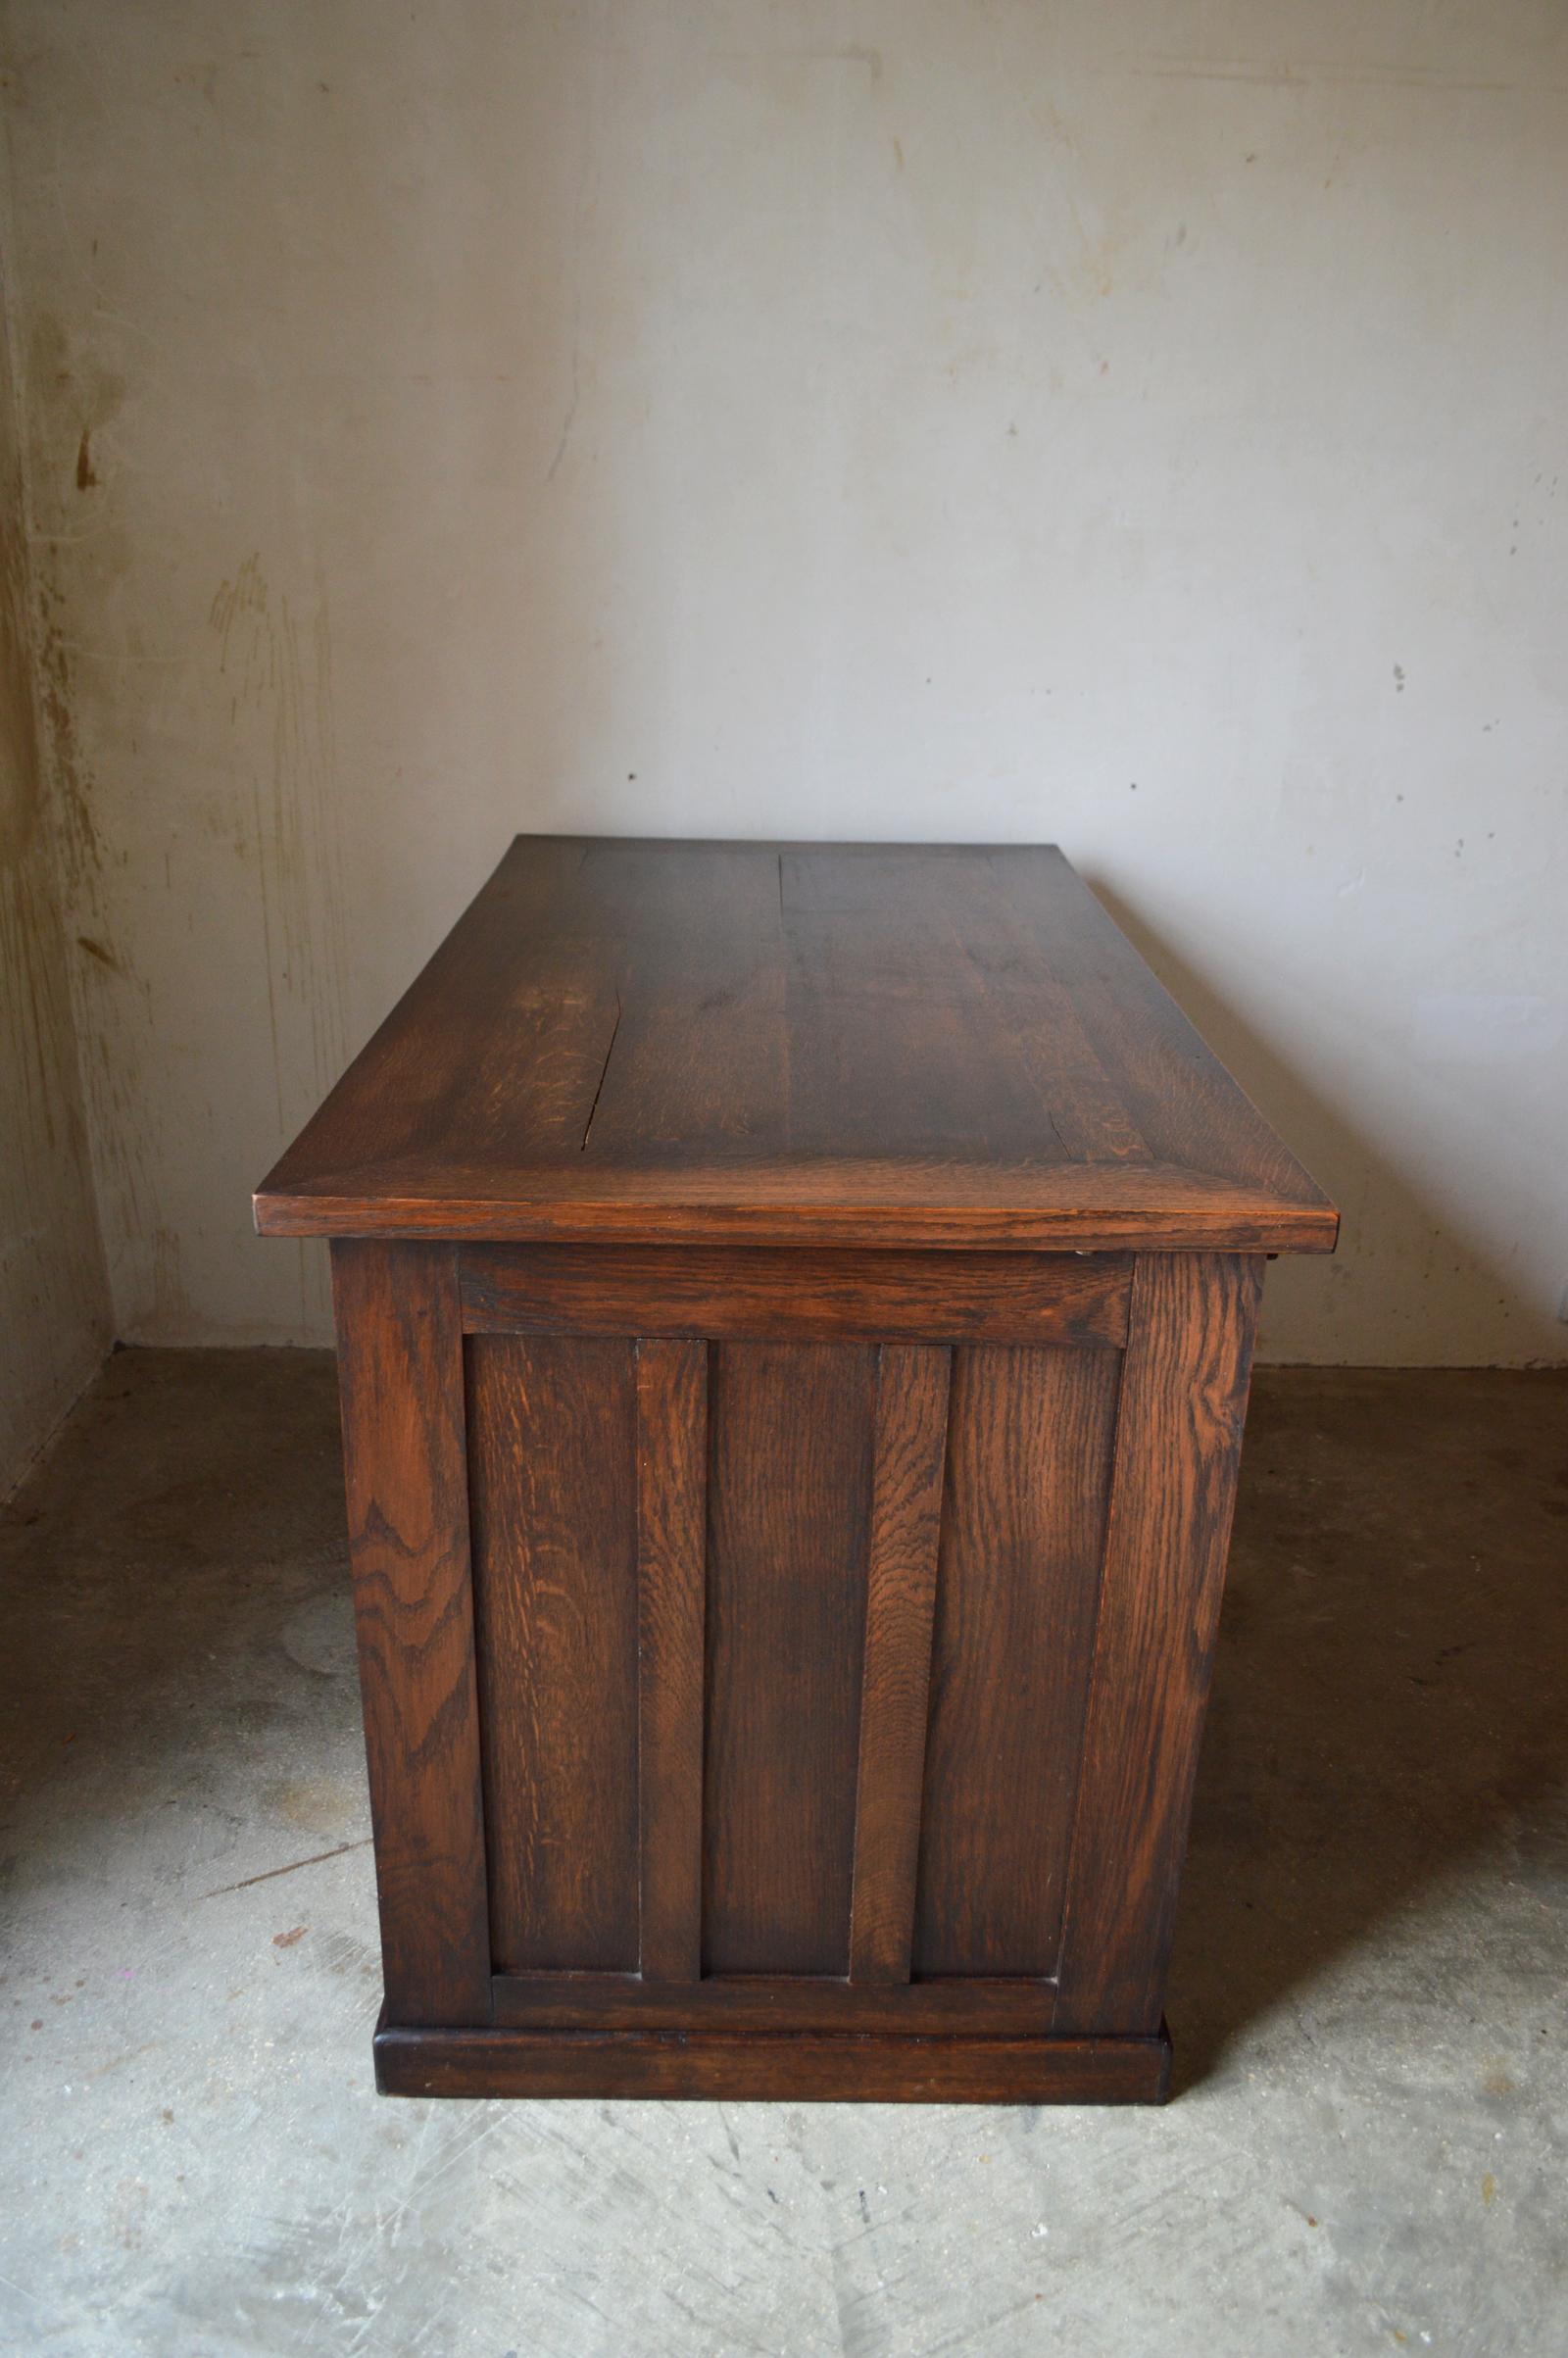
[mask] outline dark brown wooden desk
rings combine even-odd
[[[376,2071],[390,2092],[1032,2100],[1158,2099],[1168,2083],[1162,1993],[1224,1565],[1264,1255],[1333,1249],[1337,1216],[1054,849],[694,844],[522,838],[256,1197],[263,1234],[332,1238],[350,1524],[386,1982]]]

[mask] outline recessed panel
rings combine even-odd
[[[874,1349],[859,1346],[721,1344],[710,1351],[703,1958],[709,1973],[843,1974],[848,1964],[858,1717],[864,1621]]]
[[[913,1966],[916,1975],[1044,1976],[1054,1973],[1103,1543],[1120,1355],[1109,1351],[975,1347],[955,1352],[934,1637]]]
[[[635,1970],[638,1962],[637,1651],[633,1345],[628,1341],[485,1335],[467,1342],[469,1473],[491,1928],[495,1970]]]

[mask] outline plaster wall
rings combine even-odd
[[[111,1306],[93,1199],[55,850],[37,724],[30,644],[30,583],[12,380],[0,302],[0,1499],[5,1497],[94,1373],[112,1339]]]
[[[40,633],[96,1178],[120,1333],[146,1342],[319,1340],[328,1330],[321,1253],[251,1238],[248,1191],[519,829],[1059,840],[1345,1210],[1341,1255],[1273,1272],[1263,1348],[1283,1359],[1455,1363],[1562,1357],[1568,1236],[1564,515],[1568,515],[1568,17],[1551,1],[1338,0],[669,0],[517,7],[511,0],[14,0],[3,17],[16,285]]]

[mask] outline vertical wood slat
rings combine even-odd
[[[1056,1971],[1084,1724],[1091,1679],[1116,1421],[1121,1357],[1108,1351],[986,1347],[956,1349],[952,1379],[912,1964],[919,1978],[985,1974],[1048,1981]]]
[[[1135,1269],[1131,1331],[1124,1368],[1096,1646],[1068,1880],[1054,2029],[1070,2034],[1102,2022],[1128,2036],[1158,2029],[1202,1720],[1222,1593],[1263,1263],[1261,1255],[1174,1253],[1141,1256]]]
[[[432,2027],[474,2027],[489,2023],[491,1976],[466,1464],[463,1351],[455,1249],[444,1245],[338,1240],[332,1249],[350,1549],[373,1829],[388,2023]]]
[[[641,1972],[647,1981],[695,1983],[701,1974],[708,1345],[692,1341],[642,1341],[636,1349],[637,1423],[640,1795]]]
[[[631,1339],[490,1334],[469,1338],[467,1379],[470,1521],[493,1965],[498,1972],[566,1970],[634,1971],[638,1955],[638,1713],[634,1358]]]
[[[910,1979],[933,1623],[947,1434],[951,1351],[943,1346],[888,1344],[879,1352],[873,1431],[873,1468],[850,1951],[850,1979],[856,1983],[904,1984]]]
[[[711,1344],[709,1386],[710,1460],[705,1687],[703,1955],[704,1974],[847,1975],[852,1905],[858,1738],[864,1643],[866,1537],[871,1496],[871,1447],[877,1354],[874,1345],[758,1342]]]

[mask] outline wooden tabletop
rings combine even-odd
[[[255,1196],[261,1234],[1075,1249],[1333,1250],[1337,1212],[1224,1070],[1055,848],[703,843],[520,836],[462,919]]]

